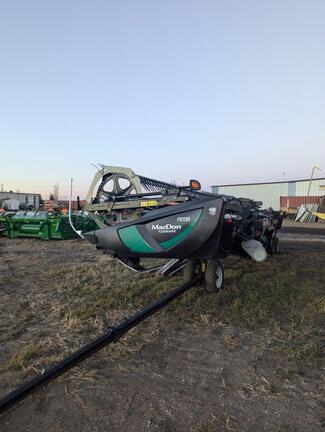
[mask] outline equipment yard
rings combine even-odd
[[[130,332],[117,343],[104,349],[1,416],[0,425],[1,432],[12,431],[187,431],[198,432],[221,431],[321,431],[325,424],[325,403],[324,352],[325,264],[325,242],[295,241],[291,239],[281,241],[281,253],[262,263],[232,255],[224,260],[225,274],[225,288],[220,294],[209,294],[200,286],[193,288],[173,303]],[[95,250],[91,244],[83,240],[51,241],[0,238],[0,396],[56,361],[60,360],[122,319],[181,284],[182,276],[166,278],[140,274],[135,276],[117,262]]]

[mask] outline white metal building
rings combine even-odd
[[[10,192],[1,191],[0,194],[0,201],[3,201],[13,199],[19,201],[19,204],[22,204],[27,206],[31,206],[36,209],[40,208],[41,195],[39,194],[31,193],[27,193],[8,191]]]
[[[275,182],[242,184],[224,185],[218,185],[212,186],[212,192],[215,193],[253,199],[256,201],[263,201],[263,208],[271,207],[275,210],[280,210],[280,197],[283,196],[288,197],[301,196],[305,196],[308,194],[308,190],[310,183],[310,179],[306,179],[304,180],[299,180]],[[325,195],[325,178],[312,179],[309,195],[312,196],[321,196]]]

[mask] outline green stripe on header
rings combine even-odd
[[[136,226],[133,225],[126,228],[120,229],[118,233],[122,241],[132,252],[145,253],[152,253],[156,252],[141,236],[136,227]]]

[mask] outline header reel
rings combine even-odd
[[[185,189],[191,190],[191,187],[179,187],[175,185],[135,174],[130,168],[111,166],[102,166],[95,176],[88,192],[83,210],[88,212],[90,216],[100,228],[111,225],[118,222],[137,219],[141,216],[157,208],[175,204],[181,202],[185,202],[189,199],[187,195],[181,192]],[[198,189],[199,182],[193,180],[193,189]]]

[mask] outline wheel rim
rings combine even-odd
[[[223,281],[223,271],[221,266],[219,266],[216,271],[216,288],[219,289],[221,288]]]

